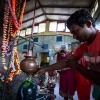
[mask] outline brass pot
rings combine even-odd
[[[38,65],[34,57],[32,56],[25,56],[25,59],[20,62],[20,67],[22,71],[28,74],[31,74],[37,71],[38,69]]]

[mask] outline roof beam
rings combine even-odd
[[[41,9],[41,7],[35,7],[37,8],[33,8],[28,11],[25,12],[24,15],[36,10]]]
[[[43,8],[42,7],[42,6],[39,0],[37,0],[44,14],[46,18],[47,19],[48,19]]]
[[[66,14],[54,13],[44,13],[47,15],[55,15],[66,16],[70,16],[72,14]],[[23,21],[23,23],[25,23],[31,20],[33,20],[33,17],[29,19]],[[34,17],[34,19],[40,17],[44,15],[45,14],[41,14],[39,15]]]
[[[73,9],[78,8],[85,8],[89,9],[91,7],[85,6],[74,6],[70,5],[72,6],[68,5],[44,5],[41,7],[46,8],[75,8]]]
[[[66,22],[66,20],[58,20],[46,19],[46,20],[39,22],[42,23],[48,21],[53,21],[62,22]],[[27,28],[31,28],[32,26],[31,24],[30,26],[23,28],[20,30],[25,30]],[[36,25],[40,24],[38,23],[34,24]]]
[[[33,17],[29,19],[23,21],[22,23],[25,23],[31,20],[33,20]],[[44,15],[45,14],[41,14],[39,15],[34,17],[34,19]]]
[[[31,25],[27,26],[29,27],[25,27],[20,30],[26,30],[24,29],[30,28],[33,26]],[[46,20],[42,21],[40,23],[42,23],[48,21]],[[35,23],[34,25],[38,25],[39,23]]]
[[[29,13],[33,11],[41,8],[41,9],[46,8],[67,8],[65,9],[70,8],[75,9],[79,8],[83,8],[88,9],[91,7],[86,7],[74,6],[76,7],[68,6],[57,6],[59,5],[51,6],[46,5],[42,5],[38,7],[35,8],[37,9],[34,9],[34,8],[24,13],[25,14]],[[45,14],[44,10],[43,11]]]
[[[66,14],[62,13],[64,14],[58,13],[44,13],[47,15],[58,15],[67,16],[71,16],[71,14]]]

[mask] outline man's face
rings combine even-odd
[[[81,42],[87,41],[88,37],[89,39],[90,34],[89,33],[88,35],[89,31],[86,25],[83,26],[85,27],[78,26],[80,25],[72,24],[70,28],[70,31],[72,35],[73,33],[73,38],[79,40]]]

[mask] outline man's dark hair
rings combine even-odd
[[[92,22],[93,27],[95,27],[95,21],[91,15],[90,12],[84,9],[80,9],[82,10],[79,10],[72,14],[67,21],[67,26],[69,29],[71,25],[74,24],[78,25],[82,27],[84,27],[84,25],[88,19],[89,20]]]

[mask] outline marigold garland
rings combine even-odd
[[[21,73],[20,66],[20,61],[19,60],[17,47],[14,47],[12,58],[12,62],[16,63],[13,65],[17,67],[14,69],[13,69],[11,65],[11,67],[12,69],[10,73],[9,74],[8,80],[11,81],[13,80],[13,78],[16,74],[20,74]],[[14,44],[15,45],[17,45],[17,39]],[[16,70],[15,71],[15,69],[16,69]]]
[[[16,0],[12,0],[12,13],[15,17],[15,18],[13,17],[13,22],[16,28],[16,29],[20,30],[21,26],[19,25],[22,24],[23,16],[23,15],[25,8],[26,4],[26,0],[24,1],[22,9],[20,14],[19,19],[16,23],[16,19],[15,21],[16,16],[15,9],[16,5],[15,7],[16,3]],[[18,23],[17,24],[17,22],[18,22]]]

